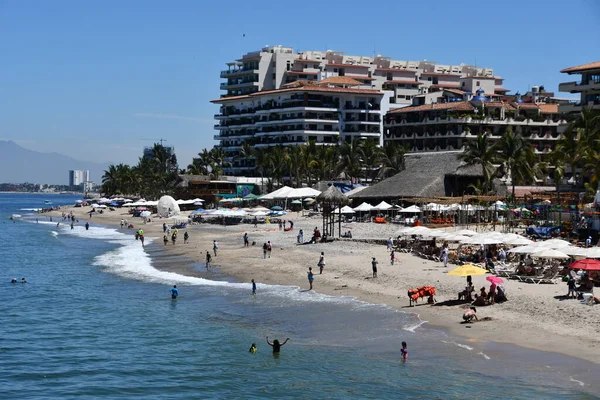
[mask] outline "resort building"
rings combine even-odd
[[[69,186],[78,186],[90,181],[90,175],[89,170],[69,170]]]
[[[563,73],[581,75],[577,81],[567,82],[559,84],[559,91],[580,94],[580,100],[566,104],[560,106],[560,111],[564,113],[580,112],[583,107],[589,107],[593,109],[600,110],[600,61],[589,63],[564,69],[559,72]]]
[[[560,136],[562,127],[566,122],[559,113],[559,105],[539,102],[524,103],[520,96],[507,97],[484,93],[484,89],[477,89],[475,97],[467,92],[449,89],[435,103],[416,105],[390,111],[386,116],[384,126],[384,142],[389,141],[396,142],[404,146],[410,153],[460,151],[468,140],[475,139],[479,133],[486,134],[493,140],[498,140],[509,130],[521,134],[531,142],[541,162],[549,161],[549,156]]]
[[[383,122],[383,116],[389,107],[384,98],[384,92],[372,89],[360,89],[361,83],[348,77],[330,77],[318,83],[306,82],[296,82],[282,89],[261,91],[246,95],[226,97],[211,101],[221,106],[220,111],[215,117],[219,122],[214,128],[219,132],[214,138],[220,142],[220,147],[226,152],[227,160],[232,164],[232,168],[225,168],[225,173],[239,175],[255,169],[254,162],[243,155],[241,151],[244,144],[248,144],[255,148],[266,148],[280,145],[289,146],[304,144],[312,141],[319,145],[335,145],[342,141],[349,141],[354,138],[376,141],[380,145]]]
[[[226,92],[221,97],[227,97],[245,95],[261,91],[281,89],[287,84],[298,81],[319,81],[332,77],[349,77],[359,82],[362,89],[389,90],[389,103],[394,107],[410,106],[414,97],[434,92],[440,92],[445,89],[458,89],[468,91],[484,88],[486,92],[502,94],[509,91],[502,87],[503,79],[494,75],[492,69],[472,66],[465,64],[453,65],[441,64],[429,61],[402,61],[379,55],[373,56],[353,56],[337,51],[311,51],[295,52],[293,48],[278,45],[265,47],[258,51],[247,53],[238,60],[226,63],[228,69],[221,71],[220,77],[226,80],[220,84],[220,89]]]

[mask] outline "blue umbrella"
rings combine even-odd
[[[283,209],[282,207],[278,206],[275,206],[271,207],[271,210],[276,211],[282,211]]]

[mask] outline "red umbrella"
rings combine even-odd
[[[600,271],[600,261],[595,259],[583,259],[574,262],[569,265],[569,268],[575,269],[579,269],[589,271]]]
[[[500,277],[494,276],[488,276],[487,275],[486,280],[492,283],[499,284],[500,284],[504,282]]]

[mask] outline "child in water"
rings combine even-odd
[[[407,344],[407,343],[403,341],[402,343],[401,354],[403,361],[407,360],[408,355]]]
[[[252,354],[256,354],[257,350],[257,347],[255,343],[252,343],[251,348],[250,346],[249,352]]]

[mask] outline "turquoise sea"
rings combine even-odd
[[[44,200],[52,200],[54,205],[75,203],[76,196],[17,194],[0,194],[0,300],[0,398],[13,399],[266,399],[271,398],[356,399],[593,399],[600,389],[597,381],[599,366],[564,356],[491,343],[475,350],[466,339],[451,336],[424,323],[415,315],[357,301],[304,292],[295,287],[259,285],[257,297],[250,296],[250,286],[212,271],[202,279],[155,270],[154,266],[169,259],[151,256],[128,234],[112,228],[93,225],[88,232],[80,224],[72,231],[66,223],[58,227],[44,215],[36,216],[31,209],[44,207]],[[290,339],[278,357],[273,357],[264,337]],[[409,343],[409,360],[401,363],[399,349],[403,339]],[[168,290],[175,282],[180,289],[180,299],[171,301]],[[10,284],[12,278],[27,278],[28,284]],[[247,352],[253,342],[259,346],[255,356]],[[23,215],[14,223],[8,219],[11,214]]]

